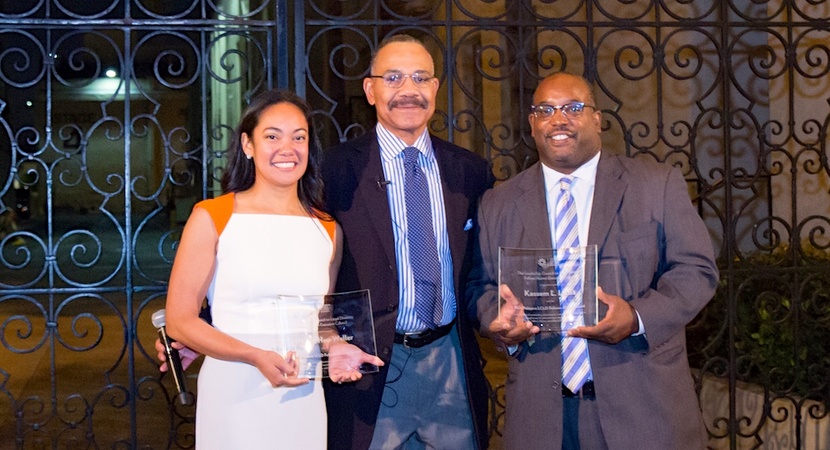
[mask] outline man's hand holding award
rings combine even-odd
[[[570,330],[584,326],[595,326],[600,318],[597,295],[597,246],[589,246],[559,249],[499,248],[499,316],[489,325],[489,331],[507,346],[515,345],[527,340],[529,344],[533,344],[533,335],[541,332],[568,335]]]

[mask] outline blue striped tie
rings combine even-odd
[[[575,204],[570,192],[573,177],[563,177],[560,181],[560,189],[555,210],[555,239],[558,276],[559,299],[562,310],[562,331],[584,324],[582,305],[582,278],[581,255],[578,231],[578,223]],[[574,393],[578,392],[586,381],[592,378],[586,339],[565,336],[562,340],[562,355],[563,359],[562,382]]]
[[[419,319],[431,327],[437,327],[441,325],[443,313],[443,302],[441,284],[441,271],[432,219],[428,184],[424,173],[418,163],[419,150],[414,147],[405,147],[404,152],[405,184],[404,186],[407,223],[407,236],[411,266],[415,285],[415,310]]]

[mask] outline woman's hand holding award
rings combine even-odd
[[[276,300],[277,340],[274,350],[283,355],[292,354],[297,366],[297,378],[330,378],[335,382],[356,381],[365,373],[377,372],[382,362],[377,356],[370,296],[368,289],[352,292],[310,296],[281,295]]]

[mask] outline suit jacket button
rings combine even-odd
[[[382,353],[385,357],[386,356],[390,354],[390,348],[388,347],[384,348],[383,347]]]
[[[397,306],[395,305],[390,305],[386,308],[387,312],[393,312],[397,310]]]

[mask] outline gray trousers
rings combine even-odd
[[[394,345],[381,405],[370,450],[405,449],[449,449],[460,450],[476,448],[473,426],[463,373],[461,353],[457,331],[454,327],[449,334],[424,347],[414,349],[398,344]]]
[[[587,400],[576,398],[563,398],[563,450],[608,450],[599,424],[599,416],[595,400]]]

